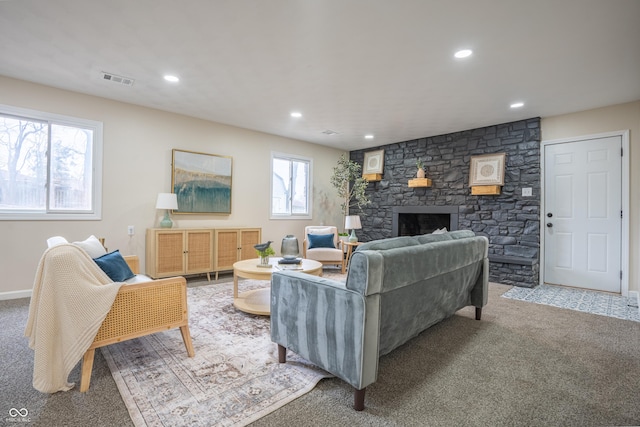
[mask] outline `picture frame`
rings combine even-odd
[[[384,166],[384,149],[369,152],[365,152],[364,155],[363,169],[362,171],[363,175],[372,174],[382,174]]]
[[[231,214],[232,178],[232,157],[176,149],[172,149],[172,180],[171,184],[172,192],[177,195],[178,207],[173,213],[180,214]]]
[[[504,173],[506,153],[498,153],[496,154],[491,154],[475,156],[472,156],[470,160],[469,186],[497,185],[504,186]]]

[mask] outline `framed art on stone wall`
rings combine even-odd
[[[475,156],[471,156],[470,163],[469,186],[500,185],[500,186],[504,185],[504,174],[506,153],[499,153],[497,154],[492,154]]]
[[[372,174],[382,174],[384,165],[384,150],[375,150],[377,151],[365,152],[364,155],[364,162],[362,171],[363,175]]]
[[[198,213],[231,214],[232,176],[232,157],[173,149],[172,158],[172,190],[177,195],[178,209],[174,213]]]

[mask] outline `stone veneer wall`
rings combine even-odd
[[[384,172],[382,181],[369,183],[367,193],[373,202],[361,211],[352,208],[350,214],[360,214],[363,228],[357,232],[360,240],[364,241],[392,237],[392,208],[398,206],[459,206],[459,229],[468,229],[489,238],[490,270],[490,281],[527,287],[537,286],[539,277],[540,207],[540,118],[530,119],[432,137],[424,138],[350,152],[350,159],[363,164],[365,152],[384,148]],[[505,183],[499,196],[472,196],[469,184],[470,156],[506,152]],[[417,157],[425,160],[427,177],[432,179],[432,188],[408,188],[408,180],[415,177]],[[522,197],[522,188],[532,188],[533,197]]]

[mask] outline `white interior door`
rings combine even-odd
[[[545,210],[543,219],[544,225],[544,282],[554,284],[612,292],[621,293],[622,176],[622,140],[620,136],[609,136],[579,141],[544,145],[544,202]]]

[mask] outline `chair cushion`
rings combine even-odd
[[[91,234],[86,240],[73,242],[73,244],[81,248],[88,253],[91,258],[97,258],[107,253],[105,248],[95,236]]]
[[[307,250],[306,255],[307,258],[319,261],[336,261],[337,263],[341,263],[343,259],[344,254],[341,249],[329,248],[317,248],[313,249]]]
[[[335,249],[334,239],[336,235],[332,234],[308,234],[307,236],[309,243],[308,249],[321,248],[331,248]]]
[[[98,265],[109,277],[109,278],[115,282],[123,282],[135,276],[134,274],[118,250],[107,254],[106,254],[94,259],[94,260]]]

